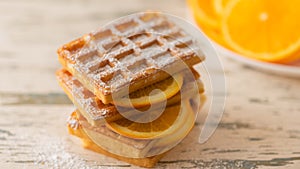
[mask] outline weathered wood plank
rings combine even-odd
[[[186,167],[191,166],[205,167],[212,166],[229,166],[238,164],[252,166],[269,166],[273,165],[284,166],[299,160],[300,148],[300,144],[299,140],[300,136],[300,131],[296,128],[291,129],[289,124],[281,125],[279,130],[275,127],[258,124],[255,117],[244,117],[233,111],[233,117],[226,113],[223,120],[214,136],[206,144],[200,144],[197,142],[201,126],[201,117],[196,126],[188,137],[173,150],[157,165],[161,167],[168,166]],[[78,142],[74,142],[75,138],[73,138],[66,133],[65,122],[69,112],[74,108],[70,105],[63,106],[35,105],[20,105],[16,107],[10,106],[2,106],[1,115],[6,118],[0,119],[0,152],[5,155],[0,157],[7,164],[14,165],[25,164],[35,165],[35,163],[47,165],[55,165],[55,163],[60,163],[58,165],[67,167],[71,165],[63,160],[69,160],[76,159],[80,165],[92,166],[110,165],[115,167],[120,165],[128,167],[128,165],[86,150],[83,151]],[[294,113],[284,117],[292,124],[297,122],[297,114]],[[270,118],[269,120],[281,121],[281,115]],[[42,115],[44,120],[38,120]],[[284,146],[286,142],[289,146]]]

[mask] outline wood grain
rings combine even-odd
[[[22,1],[14,0],[0,1],[0,150],[0,168],[136,168],[125,163],[82,149],[79,140],[68,135],[65,126],[65,122],[68,115],[74,108],[57,84],[54,75],[55,70],[60,67],[55,52],[60,45],[73,39],[115,18],[135,12],[150,9],[160,10],[183,17],[185,17],[185,2],[180,0],[171,1],[147,0],[100,1],[92,0],[83,1],[79,0],[71,1],[47,0],[43,1],[33,0]],[[225,69],[228,90],[225,110],[222,121],[214,135],[204,144],[199,144],[197,140],[206,114],[200,115],[196,125],[189,136],[158,163],[157,168],[279,168],[300,168],[300,87],[300,80],[278,76],[257,71],[234,61],[222,58]]]

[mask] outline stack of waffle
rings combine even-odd
[[[184,31],[168,18],[157,13],[146,13],[123,18],[110,25],[88,34],[61,47],[58,51],[59,60],[64,68],[57,71],[56,75],[60,85],[77,108],[70,116],[68,123],[68,132],[82,139],[84,147],[103,154],[132,164],[144,167],[151,167],[169,150],[181,141],[189,132],[194,125],[195,115],[203,101],[199,99],[203,92],[203,85],[199,79],[199,75],[192,67],[203,60],[203,56],[193,39]]]

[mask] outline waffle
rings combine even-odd
[[[105,104],[98,99],[93,93],[88,90],[74,77],[66,70],[62,69],[62,70],[57,71],[57,76],[59,83],[62,87],[68,96],[80,111],[82,115],[86,118],[91,125],[96,126],[100,126],[107,122],[114,121],[122,118],[114,104]],[[194,83],[191,83],[192,79],[185,79],[182,89],[181,88],[183,94],[182,99],[193,94],[194,90],[192,90]],[[180,101],[181,96],[179,93],[167,100],[167,106],[174,104]],[[203,85],[200,80],[198,83],[199,93],[203,93]],[[192,69],[195,78],[199,78],[199,74],[194,70]],[[130,109],[124,109],[124,112],[130,114]]]
[[[142,140],[132,139],[125,137],[121,136],[107,128],[105,125],[94,127],[89,124],[86,119],[82,116],[80,111],[76,111],[78,118],[79,123],[80,121],[80,126],[82,126],[83,130],[88,136],[91,135],[99,137],[102,141],[101,143],[98,143],[100,147],[104,148],[102,149],[110,150],[110,152],[114,152],[114,154],[116,154],[124,156],[129,156],[129,155],[135,158],[138,158],[145,157],[145,154],[150,150],[153,145],[154,142],[151,142],[151,140]],[[92,139],[92,136],[88,138]],[[119,146],[122,148],[117,148]],[[114,148],[116,149],[112,149],[112,147]]]
[[[95,124],[101,125],[105,123],[105,119],[107,121],[113,121],[121,118],[121,116],[118,112],[116,107],[112,104],[103,104],[103,102],[96,97],[93,93],[88,90],[75,78],[67,71],[63,69],[58,71],[57,71],[56,75],[60,85],[63,89],[69,98],[79,110],[83,113],[84,117],[88,119],[89,123],[93,125],[97,125]]]
[[[122,19],[115,23],[88,34],[65,45],[58,49],[59,60],[65,69],[72,73],[83,85],[91,91],[105,104],[113,103],[112,95],[119,97],[129,94],[125,86],[130,86],[130,92],[136,91],[144,86],[163,80],[171,75],[200,62],[205,59],[203,54],[202,54],[193,38],[166,17],[158,13],[146,13],[132,16]]]
[[[142,167],[153,167],[165,154],[165,153],[157,155],[151,157],[139,158],[131,158],[125,157],[111,153],[100,147],[96,144],[86,135],[81,126],[82,125],[78,125],[75,129],[74,126],[69,124],[68,127],[68,129],[69,133],[80,138],[82,141],[83,147],[85,148],[93,151],[122,161],[135,165]]]
[[[187,135],[193,126],[195,118],[194,119],[194,114],[190,112],[186,112],[187,117],[184,122],[186,125],[182,126],[179,130],[167,136],[162,138],[142,140],[138,139],[130,138],[120,135],[114,132],[108,128],[104,125],[95,127],[90,125],[86,119],[82,116],[80,111],[77,110],[76,112],[73,112],[68,121],[68,126],[74,129],[82,128],[82,131],[97,145],[105,150],[117,155],[133,158],[143,158],[152,156],[163,153],[169,150],[173,147]],[[189,101],[186,106],[190,107]]]

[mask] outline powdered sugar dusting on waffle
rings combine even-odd
[[[69,116],[67,120],[67,123],[72,129],[77,130],[79,126],[78,120],[74,117],[73,116]]]
[[[95,120],[99,120],[99,117],[105,118],[106,117],[112,116],[113,114],[117,114],[113,105],[108,104],[104,105],[103,103],[98,100],[98,103],[96,96],[88,90],[86,89],[80,84],[81,85],[75,86],[77,85],[73,85],[72,90],[73,95],[74,93],[74,99],[76,99],[77,105],[88,112],[91,118]]]
[[[118,115],[118,113],[113,105],[109,104],[103,104],[93,93],[88,90],[75,78],[68,72],[65,70],[60,70],[58,73],[58,81],[59,79],[61,85],[63,85],[65,90],[67,90],[66,93],[70,93],[73,95],[72,98],[76,103],[78,107],[79,107],[89,114],[89,117],[95,120],[103,119],[107,117],[111,117],[115,115]],[[70,126],[75,129],[78,127],[75,120],[70,117],[67,121]]]
[[[80,51],[74,54],[73,58],[75,62],[72,67],[83,77],[88,77],[90,83],[97,87],[105,96],[119,90],[125,85],[130,83],[138,79],[144,79],[148,76],[153,75],[157,72],[152,70],[162,70],[167,66],[171,65],[178,62],[186,61],[194,57],[203,56],[192,37],[185,33],[182,29],[162,15],[157,13],[144,13],[123,18],[116,22],[89,34],[84,36],[85,44]],[[153,72],[150,74],[144,72]]]

